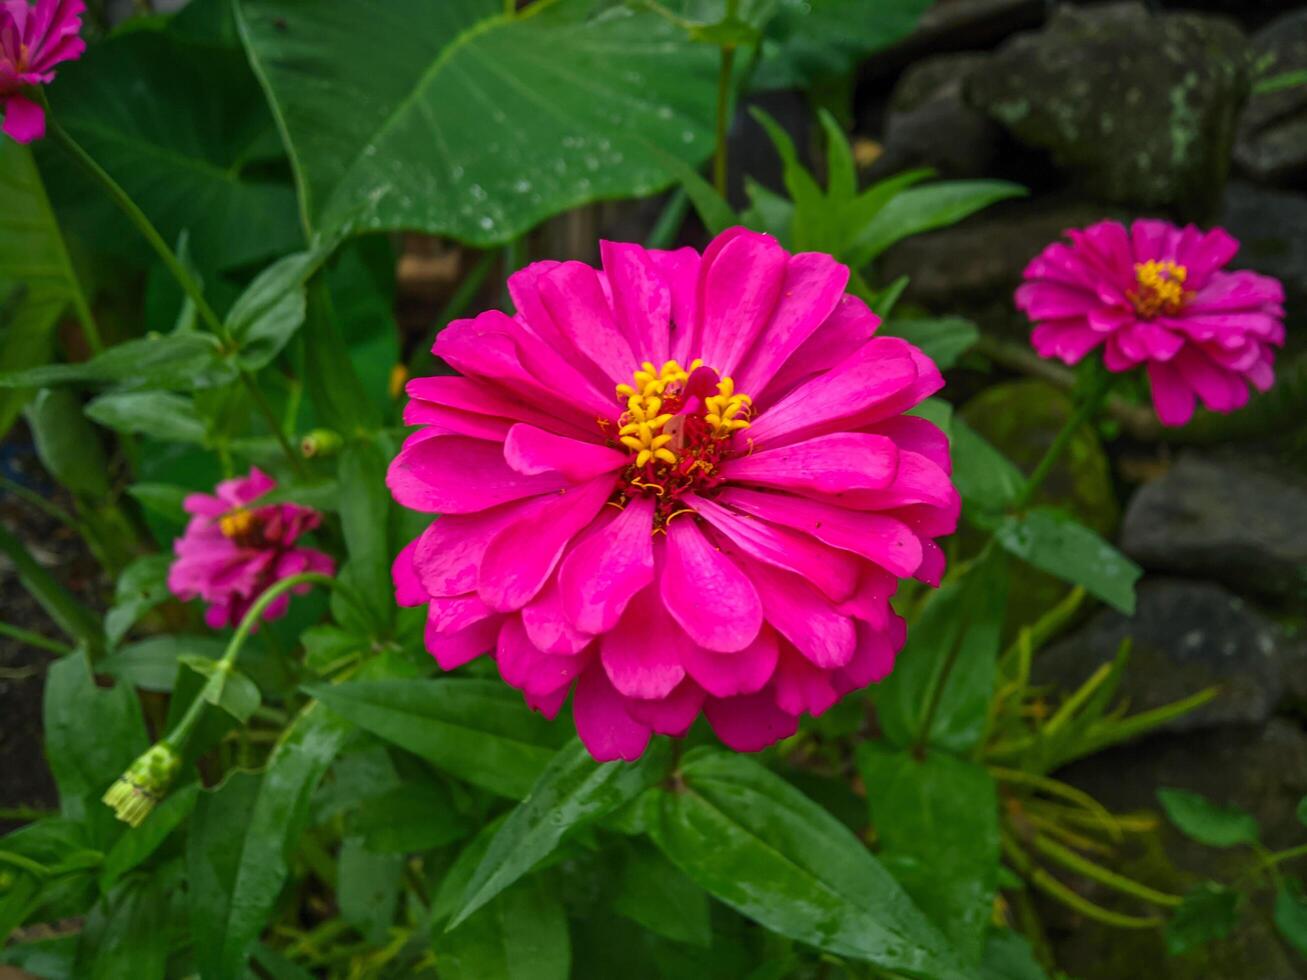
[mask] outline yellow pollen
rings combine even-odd
[[[678,398],[692,373],[702,366],[702,359],[695,359],[686,368],[673,358],[659,367],[646,360],[633,374],[633,383],[616,385],[616,396],[626,404],[626,410],[620,418],[618,433],[619,442],[634,453],[636,466],[641,468],[654,461],[674,465],[678,458],[673,446],[677,435],[663,429],[676,417],[676,413],[662,411],[670,398]],[[727,377],[719,379],[716,395],[704,399],[704,420],[716,438],[726,439],[735,431],[748,427],[752,404],[749,395],[735,393],[733,378]]]
[[[1127,292],[1127,296],[1141,316],[1151,318],[1161,313],[1172,315],[1180,311],[1194,293],[1183,288],[1189,274],[1187,268],[1169,260],[1135,263],[1137,288]]]
[[[256,519],[254,514],[248,509],[241,507],[227,513],[220,518],[219,525],[222,534],[229,539],[238,541],[249,537],[256,527]]]

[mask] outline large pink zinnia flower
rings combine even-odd
[[[32,6],[25,0],[1,0],[0,5],[0,106],[4,111],[3,132],[20,143],[27,143],[45,136],[45,121],[43,108],[21,94],[24,87],[48,84],[55,78],[54,67],[61,62],[79,58],[86,46],[79,36],[84,0],[39,0]]]
[[[1036,324],[1031,339],[1039,355],[1074,364],[1102,344],[1106,368],[1116,373],[1146,365],[1158,417],[1165,425],[1184,425],[1191,417],[1197,396],[1209,410],[1227,413],[1248,402],[1248,382],[1264,392],[1273,384],[1274,347],[1284,344],[1283,289],[1278,280],[1247,271],[1222,271],[1238,249],[1238,242],[1222,228],[1203,233],[1191,225],[1181,229],[1160,220],[1138,220],[1128,229],[1113,220],[1066,232],[1072,244],[1053,243],[1028,264],[1015,302]]]
[[[169,571],[168,589],[185,602],[198,596],[209,604],[204,618],[214,628],[238,624],[260,594],[277,581],[304,572],[333,573],[335,564],[328,554],[294,545],[301,535],[319,526],[319,514],[310,508],[289,503],[250,507],[250,503],[276,487],[276,482],[256,467],[247,476],[218,483],[214,495],[194,494],[185,497],[184,510],[193,515],[185,531],[175,542],[176,558]],[[282,595],[268,605],[263,618],[270,620],[285,614],[290,595]],[[306,592],[308,585],[294,591]]]
[[[945,561],[933,538],[954,531],[959,510],[945,437],[931,422],[902,414],[943,384],[934,363],[902,339],[873,337],[879,321],[860,300],[844,294],[849,271],[826,254],[788,254],[773,238],[736,227],[719,236],[704,250],[653,251],[634,244],[602,243],[602,272],[578,262],[536,262],[508,280],[517,316],[493,311],[453,323],[441,333],[433,351],[464,375],[411,380],[405,422],[419,426],[391,465],[387,481],[401,505],[443,515],[395,559],[397,601],[428,606],[427,645],[442,667],[450,670],[492,649],[502,677],[551,718],[574,688],[573,712],[579,736],[597,760],[639,757],[653,732],[682,736],[702,710],[724,743],[751,752],[795,732],[801,714],[822,714],[841,696],[888,675],[906,630],[888,604],[899,578],[913,576],[937,585]]]

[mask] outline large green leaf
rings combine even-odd
[[[520,883],[502,894],[455,930],[434,936],[433,944],[440,967],[440,980],[566,980],[571,974],[571,955],[567,921],[561,903],[539,878]]]
[[[558,845],[566,834],[587,825],[627,803],[666,773],[668,752],[664,740],[632,766],[621,762],[596,763],[579,740],[574,740],[556,755],[526,798],[511,815],[490,846],[467,887],[462,905],[449,926],[454,928],[529,871]]]
[[[982,766],[936,750],[919,758],[910,751],[890,749],[882,743],[866,743],[858,747],[858,767],[864,781],[879,846],[879,856],[911,896],[970,962],[979,962],[992,912],[999,860],[998,801],[994,780]]]
[[[677,789],[664,794],[661,816],[653,831],[654,841],[689,877],[722,901],[774,931],[839,955],[859,958],[891,971],[938,980],[970,976],[945,941],[890,875],[846,827],[803,794],[753,760],[718,750],[698,750],[686,755]]]
[[[947,583],[931,597],[919,619],[911,627],[906,645],[897,658],[894,672],[874,690],[880,724],[890,742],[902,748],[919,742],[956,752],[968,752],[982,736],[995,680],[996,663],[1007,600],[1008,578],[1004,553],[995,551],[969,568],[959,580]]]
[[[118,980],[127,976],[135,980],[164,980],[170,941],[168,888],[178,876],[174,873],[125,882],[100,901],[87,918],[79,937],[76,976],[90,980]]]
[[[138,389],[192,389],[224,383],[233,379],[236,373],[230,363],[221,358],[218,340],[207,333],[180,332],[167,335],[148,334],[144,337],[116,345],[85,362],[46,365],[0,375],[0,389],[11,387],[41,387],[85,382],[95,384],[127,384]]]
[[[657,850],[640,840],[635,840],[627,848],[618,892],[613,902],[613,910],[652,932],[674,941],[707,948],[712,944],[711,915],[708,895]]]
[[[288,875],[290,853],[307,823],[311,795],[342,745],[349,729],[339,718],[316,704],[307,707],[283,736],[262,775],[236,771],[217,789],[205,792],[198,803],[187,844],[191,922],[197,958],[204,980],[224,980],[243,977],[250,949],[264,927]]]
[[[563,730],[527,708],[519,694],[500,682],[453,678],[425,680],[395,679],[350,682],[338,685],[314,684],[305,689],[350,722],[432,762],[440,769],[476,785],[515,799],[524,799],[551,760],[563,737]]]
[[[96,398],[86,405],[85,414],[99,424],[117,431],[136,433],[164,441],[203,444],[206,438],[206,424],[191,398],[175,393],[163,391],[109,392]]]
[[[651,192],[673,179],[649,148],[653,146],[696,164],[711,150],[717,54],[710,46],[691,44],[677,27],[640,5],[611,8],[592,16],[593,0],[540,0],[510,19],[499,0],[400,0],[362,10],[353,0],[245,0],[237,6],[242,37],[279,120],[298,180],[305,223],[317,229],[416,229],[483,244],[507,241],[549,216],[587,201]]]
[[[0,139],[0,373],[36,366],[49,359],[53,349],[53,327],[70,302],[85,315],[89,315],[43,185],[28,148],[9,139]],[[0,438],[6,433],[31,391],[0,389]]]
[[[1143,571],[1094,531],[1061,511],[1040,507],[1007,519],[995,530],[996,538],[1006,549],[1034,566],[1057,576],[1070,583],[1083,586],[1088,592],[1127,615],[1133,614],[1135,606],[1134,584]]]
[[[185,36],[181,31],[143,29],[122,33],[92,47],[81,60],[64,65],[49,92],[54,117],[127,192],[170,243],[187,232],[191,257],[200,270],[225,269],[250,263],[291,250],[301,240],[292,188],[265,167],[270,147],[276,152],[274,122],[241,50],[217,40]],[[63,153],[42,152],[41,165],[50,174],[52,193],[80,236],[106,251],[143,250],[139,237],[127,230],[113,203],[79,173]],[[219,0],[201,0],[200,6],[220,8]]]

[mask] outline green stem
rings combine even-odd
[[[55,653],[61,657],[75,652],[72,648],[37,633],[0,621],[0,636],[4,636],[33,647]]]
[[[1286,861],[1295,859],[1307,856],[1307,844],[1300,845],[1281,851],[1271,853],[1262,858],[1261,867],[1272,867]]]
[[[1082,875],[1108,887],[1150,903],[1166,907],[1176,907],[1184,900],[1179,896],[1156,890],[1142,883],[1102,867],[1043,835],[1036,835],[1033,842],[1036,849],[1068,870]]]
[[[263,592],[245,614],[215,667],[220,672],[230,672],[245,642],[271,603],[294,588],[306,584],[314,584],[337,590],[350,602],[361,607],[359,600],[347,586],[332,577],[317,572],[305,572],[278,581]],[[200,690],[175,728],[164,737],[163,742],[180,754],[182,754],[201,716],[205,700]]]
[[[731,95],[731,80],[733,69],[735,50],[733,46],[722,46],[717,91],[716,144],[713,163],[714,186],[719,195],[725,198],[727,194],[728,154],[728,137]]]
[[[649,235],[645,239],[645,247],[651,249],[665,249],[671,247],[682,225],[690,203],[688,195],[684,187],[680,186],[673,191]]]
[[[199,316],[209,330],[218,336],[229,354],[234,345],[231,334],[206,299],[198,282],[165,241],[147,216],[110,174],[52,118],[48,123],[50,133],[90,176],[96,180],[149,244],[193,304]],[[249,372],[241,367],[238,376],[249,392],[257,410],[262,415],[296,473],[303,476],[306,472],[302,459],[295,451],[266,399]]]
[[[1102,404],[1111,386],[1112,376],[1100,365],[1088,382],[1072,414],[1036,466],[1014,503],[1012,509],[1019,512],[1028,506],[1047,478],[1052,469],[1081,427],[1093,418]]]

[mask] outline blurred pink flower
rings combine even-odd
[[[1,0],[0,5],[0,106],[4,111],[3,132],[21,144],[44,137],[45,121],[43,108],[22,94],[22,88],[47,84],[55,78],[54,67],[61,62],[79,58],[86,46],[78,35],[85,6],[83,0],[37,0],[33,6],[25,0]]]
[[[442,514],[393,563],[398,602],[428,607],[427,646],[445,670],[492,650],[502,677],[551,718],[573,691],[573,714],[580,738],[598,760],[639,757],[653,732],[682,736],[702,711],[722,741],[736,750],[755,751],[795,732],[801,714],[820,715],[842,696],[888,675],[906,630],[888,603],[901,577],[938,584],[945,558],[933,538],[955,530],[959,509],[945,436],[927,420],[902,414],[943,385],[935,364],[904,340],[872,336],[880,322],[861,301],[844,293],[849,271],[824,253],[788,254],[773,238],[735,227],[697,251],[655,251],[633,244],[601,242],[602,272],[579,262],[537,262],[509,278],[516,317],[493,311],[449,325],[433,351],[463,375],[412,379],[405,421],[416,426],[387,474],[396,501],[417,511]]]
[[[317,550],[293,546],[301,535],[319,526],[319,513],[309,508],[289,503],[252,507],[248,504],[277,486],[274,480],[256,467],[246,477],[220,482],[213,495],[195,493],[185,498],[184,509],[193,515],[183,535],[175,541],[176,558],[169,571],[168,589],[185,602],[198,596],[208,604],[204,618],[211,628],[237,625],[260,594],[277,581],[304,572],[334,573],[334,561]],[[290,595],[280,596],[269,605],[262,618],[270,620],[283,616],[288,606]],[[301,594],[309,589],[307,585],[294,591]]]
[[[1196,397],[1211,411],[1227,413],[1247,403],[1249,382],[1263,392],[1273,384],[1274,347],[1284,344],[1283,289],[1277,280],[1248,271],[1222,271],[1238,249],[1238,242],[1220,227],[1204,234],[1192,225],[1181,229],[1160,220],[1136,220],[1128,230],[1118,222],[1104,221],[1082,230],[1068,230],[1069,244],[1053,243],[1027,265],[1015,302],[1036,325],[1031,340],[1038,354],[1075,364],[1094,349],[1104,345],[1104,364],[1115,373],[1146,365],[1158,418],[1166,425],[1179,427],[1191,419]]]

